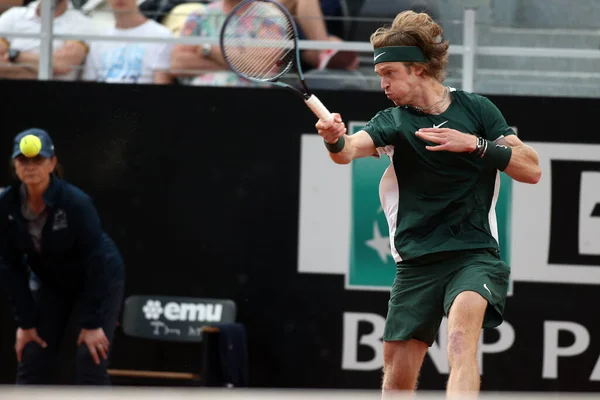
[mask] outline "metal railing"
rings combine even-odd
[[[600,49],[578,49],[527,47],[503,46],[478,46],[477,39],[476,10],[471,8],[465,8],[463,14],[463,45],[451,44],[449,48],[449,55],[462,55],[462,90],[473,91],[475,80],[475,64],[477,55],[498,56],[541,57],[551,58],[556,57],[571,59],[600,59]],[[218,38],[186,37],[146,37],[87,35],[53,34],[52,23],[54,12],[54,1],[42,1],[41,13],[42,29],[41,34],[28,34],[12,32],[0,32],[0,37],[15,38],[15,37],[40,38],[40,54],[38,80],[48,80],[52,79],[53,64],[52,66],[53,39],[97,41],[134,42],[158,42],[176,44],[199,45],[206,44],[218,44]],[[299,40],[299,47],[303,50],[347,50],[368,53],[372,53],[372,47],[370,43],[349,41],[342,42]]]

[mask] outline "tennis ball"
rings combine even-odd
[[[33,135],[27,135],[21,139],[20,144],[20,149],[23,155],[27,157],[34,157],[38,155],[41,150],[42,145],[40,140],[37,136]]]

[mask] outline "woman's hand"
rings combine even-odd
[[[30,342],[35,342],[43,348],[48,347],[45,341],[39,337],[36,328],[24,329],[18,328],[16,332],[15,351],[16,351],[17,361],[21,364],[23,350],[26,345]]]
[[[102,328],[95,329],[82,329],[79,336],[77,342],[78,347],[83,343],[86,344],[94,362],[98,365],[101,361],[100,356],[105,360],[107,360],[107,356],[109,349],[109,342]]]

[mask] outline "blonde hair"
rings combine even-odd
[[[448,62],[448,52],[449,42],[442,39],[443,35],[443,28],[438,24],[426,13],[418,13],[408,10],[400,13],[396,16],[391,26],[387,26],[379,28],[371,35],[370,41],[374,48],[378,48],[390,46],[416,46],[420,48],[428,62],[423,64],[424,72],[427,76],[431,76],[440,82],[443,82],[447,76],[446,69]],[[405,63],[406,67],[410,67],[414,63]]]

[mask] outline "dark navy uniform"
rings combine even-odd
[[[102,328],[111,343],[122,302],[124,279],[124,264],[116,246],[109,236],[103,231],[98,214],[89,196],[76,187],[52,174],[50,184],[43,196],[46,206],[42,222],[36,221],[25,213],[26,192],[20,182],[8,188],[0,194],[0,278],[10,298],[16,325],[22,329],[36,328],[39,336],[48,344],[46,349],[33,342],[28,343],[24,348],[22,360],[18,367],[17,384],[45,384],[50,383],[60,345],[69,319],[74,312],[79,328],[91,329]],[[102,359],[100,365],[95,365],[86,345],[82,344],[77,351],[76,367],[78,384],[109,384],[109,378],[106,369],[107,361]]]

